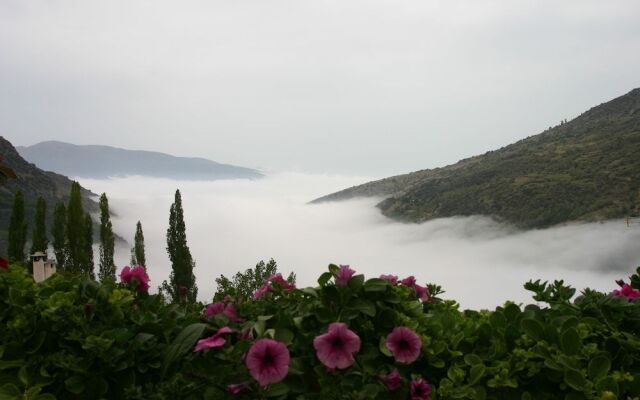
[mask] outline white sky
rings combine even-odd
[[[443,165],[508,144],[640,86],[640,1],[522,1],[324,0],[171,1],[1,0],[0,5],[0,134],[19,146],[54,139],[81,144],[104,144],[210,158],[219,161],[266,169],[380,176]]]

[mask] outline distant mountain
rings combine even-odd
[[[357,197],[379,196],[385,198],[378,205],[384,215],[403,221],[420,222],[439,217],[487,215],[523,228],[541,228],[572,221],[594,221],[640,215],[640,89],[635,89],[627,94],[593,108],[574,119],[500,149],[467,159],[446,167],[419,171],[371,182],[322,197],[313,202],[342,200]]]
[[[17,179],[8,179],[0,188],[0,256],[6,256],[7,240],[7,234],[15,192],[21,190],[25,198],[26,218],[30,228],[33,226],[33,220],[35,212],[35,204],[38,196],[43,196],[47,203],[47,228],[50,229],[52,220],[53,209],[59,200],[68,201],[72,181],[66,177],[56,173],[44,171],[29,163],[22,158],[10,142],[0,136],[0,153],[4,158],[4,164],[12,168],[17,175]],[[83,203],[85,210],[93,214],[97,213],[99,208],[97,203],[91,199],[95,194],[86,189],[82,189]],[[28,240],[32,237],[29,231]]]
[[[201,158],[178,157],[158,152],[131,150],[99,145],[77,145],[56,141],[46,141],[31,146],[17,147],[18,152],[26,159],[43,169],[53,171],[73,177],[96,178],[104,178],[133,175],[137,175],[185,180],[252,179],[263,177],[261,173],[252,169],[219,163]]]

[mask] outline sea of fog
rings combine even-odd
[[[420,224],[403,224],[384,218],[375,207],[376,199],[361,199],[342,202],[308,205],[308,200],[367,181],[367,177],[330,176],[293,173],[277,173],[260,180],[232,180],[205,182],[178,181],[141,177],[132,177],[103,180],[78,179],[82,185],[97,193],[107,192],[112,210],[114,231],[132,243],[136,221],[141,220],[144,229],[148,271],[155,288],[170,274],[170,263],[165,249],[169,210],[176,188],[181,190],[189,246],[195,261],[199,297],[206,302],[215,292],[215,278],[221,274],[229,276],[253,266],[260,260],[276,259],[282,273],[296,272],[299,286],[312,286],[329,263],[346,264],[370,278],[388,272],[403,277],[414,274],[421,283],[431,282],[439,284],[447,291],[443,297],[455,299],[465,308],[492,308],[510,299],[520,302],[531,302],[530,293],[523,289],[523,283],[532,278],[546,280],[562,279],[579,289],[589,287],[609,292],[616,287],[614,280],[629,276],[640,262],[640,225],[629,228],[621,221],[566,226],[542,230],[520,232],[486,218],[474,217],[440,219]],[[116,248],[116,263],[121,267],[128,264],[130,254],[129,247]]]

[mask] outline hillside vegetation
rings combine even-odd
[[[0,136],[0,154],[4,159],[4,164],[12,168],[17,175],[17,179],[9,179],[0,188],[0,254],[6,254],[7,240],[7,232],[14,196],[17,190],[21,190],[25,199],[26,220],[31,227],[33,219],[37,197],[42,196],[47,204],[47,226],[51,227],[52,215],[56,203],[61,200],[68,202],[72,181],[65,176],[56,173],[45,171],[26,161],[21,157],[11,143]],[[98,209],[97,203],[90,198],[96,194],[82,188],[83,203],[84,209],[94,214]]]
[[[640,89],[635,89],[625,95],[593,108],[572,120],[500,149],[467,159],[446,167],[420,171],[388,178],[347,189],[318,199],[313,202],[341,200],[365,196],[380,196],[386,198],[377,205],[386,216],[405,221],[418,222],[441,217],[477,215],[487,215],[523,228],[541,228],[572,221],[594,221],[638,215],[640,211]]]

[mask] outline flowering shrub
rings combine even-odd
[[[640,397],[640,301],[633,297],[640,285],[637,273],[628,285],[608,294],[587,290],[573,300],[575,290],[558,281],[553,283],[530,282],[525,285],[538,303],[523,306],[508,302],[492,311],[459,310],[454,301],[440,299],[441,292],[436,285],[420,286],[414,279],[389,276],[367,280],[348,266],[330,266],[313,288],[296,288],[271,276],[256,300],[240,301],[229,298],[205,306],[166,305],[159,296],[137,292],[139,285],[106,283],[102,285],[60,273],[40,284],[35,284],[22,268],[14,266],[0,272],[0,398],[157,399],[405,399],[628,399]]]

